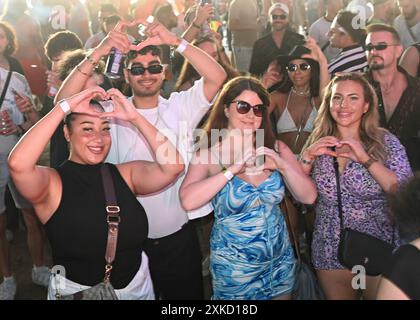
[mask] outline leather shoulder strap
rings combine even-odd
[[[108,281],[109,279],[112,268],[112,264],[115,258],[118,236],[119,227],[120,219],[119,212],[120,214],[120,209],[117,203],[113,181],[109,167],[109,165],[104,163],[101,167],[102,180],[104,189],[106,203],[106,207],[108,228],[107,246],[106,248],[105,259],[107,264],[105,268],[105,277],[104,281]]]

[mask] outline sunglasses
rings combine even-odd
[[[151,74],[158,74],[162,73],[163,69],[163,65],[157,64],[153,65],[151,65],[147,67],[139,66],[133,66],[129,68],[128,69],[132,75],[143,75],[146,71],[146,70]]]
[[[288,17],[288,15],[284,14],[279,15],[273,14],[272,15],[272,20],[278,20],[276,19],[282,20],[286,20]]]
[[[247,114],[250,110],[252,107],[255,116],[258,117],[262,117],[264,112],[266,108],[266,106],[262,104],[252,106],[248,103],[244,101],[239,100],[236,100],[231,102],[232,103],[236,103],[236,110],[237,110],[239,114]]]
[[[374,45],[371,43],[370,43],[366,45],[365,44],[364,49],[369,52],[373,50],[374,48],[377,51],[382,51],[386,49],[387,49],[388,46],[399,46],[399,44],[394,44],[380,43],[376,45]]]
[[[290,72],[295,72],[298,68],[299,67],[301,71],[303,71],[310,70],[311,68],[310,64],[306,63],[302,63],[299,65],[295,64],[291,64],[286,67],[286,70]]]

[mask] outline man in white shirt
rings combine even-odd
[[[146,30],[148,38],[128,53],[124,72],[126,81],[130,84],[133,94],[130,99],[141,114],[176,144],[187,165],[192,155],[193,130],[209,109],[211,104],[226,78],[225,70],[211,57],[199,48],[192,46],[169,31],[158,22],[153,22]],[[149,260],[156,298],[178,300],[203,298],[201,255],[196,231],[187,214],[180,204],[179,191],[184,175],[183,173],[171,186],[153,196],[137,197],[147,213],[149,225],[149,238],[145,247]],[[71,73],[64,82],[56,98],[58,100],[81,91],[93,69],[101,58],[108,55],[112,48],[116,47],[125,53],[133,48],[127,36],[121,29],[129,23],[121,22]],[[161,98],[160,93],[165,76],[164,68],[161,63],[159,45],[174,46],[194,67],[202,77],[189,91],[177,93],[172,93],[168,99]],[[111,124],[112,146],[106,162],[119,163],[134,160],[153,160],[148,147],[140,133],[127,122],[117,121]],[[205,206],[202,210],[194,213],[196,218],[211,213],[211,207]]]
[[[416,2],[412,0],[398,0],[398,5],[402,13],[394,20],[394,26],[398,33],[400,37],[403,47],[406,48],[411,45],[415,43],[420,41],[420,11],[416,5]]]
[[[324,4],[326,7],[326,11],[325,15],[320,18],[311,25],[309,29],[309,36],[315,39],[318,45],[323,51],[329,62],[340,54],[340,49],[331,47],[329,40],[328,34],[330,30],[333,21],[339,10],[343,8],[343,0],[323,0]]]

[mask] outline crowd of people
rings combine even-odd
[[[14,300],[18,286],[11,267],[13,229],[7,219],[13,216],[13,203],[22,212],[32,264],[32,282],[47,287],[50,301],[82,291],[103,281],[105,272],[119,299],[205,300],[204,277],[209,272],[212,300],[289,300],[294,298],[301,256],[310,267],[327,299],[420,299],[420,213],[416,209],[419,202],[420,138],[420,3],[408,0],[241,0],[195,1],[62,0],[50,1],[0,0],[0,147],[1,171],[0,200],[0,300]],[[354,288],[353,273],[339,261],[339,243],[344,228],[350,228],[387,242],[395,248],[391,259],[383,267],[383,275],[366,277],[366,289]],[[105,168],[110,171],[120,213],[115,218],[107,205],[108,192],[102,181]],[[297,209],[296,225],[290,226],[283,204],[289,200]],[[109,236],[116,232],[115,260],[108,262]],[[51,247],[52,265],[48,266],[43,248]],[[55,274],[50,267],[63,266],[66,274]],[[297,232],[297,243],[288,236]]]

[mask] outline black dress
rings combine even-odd
[[[383,274],[383,277],[391,281],[411,299],[414,300],[420,300],[420,250],[415,246],[410,244],[399,247],[393,255],[393,257],[389,265]]]
[[[61,265],[65,267],[66,278],[83,285],[92,286],[102,281],[104,276],[105,256],[108,228],[105,209],[105,199],[100,168],[102,164],[94,165],[84,165],[68,161],[56,169],[61,177],[63,187],[60,205],[56,211],[45,225],[46,233],[51,244],[53,261],[53,265]],[[107,164],[110,168],[114,184],[121,219],[116,254],[110,281],[116,289],[121,289],[127,286],[136,274],[141,264],[141,256],[145,239],[148,233],[148,224],[147,217],[143,208],[121,176],[115,165]]]

